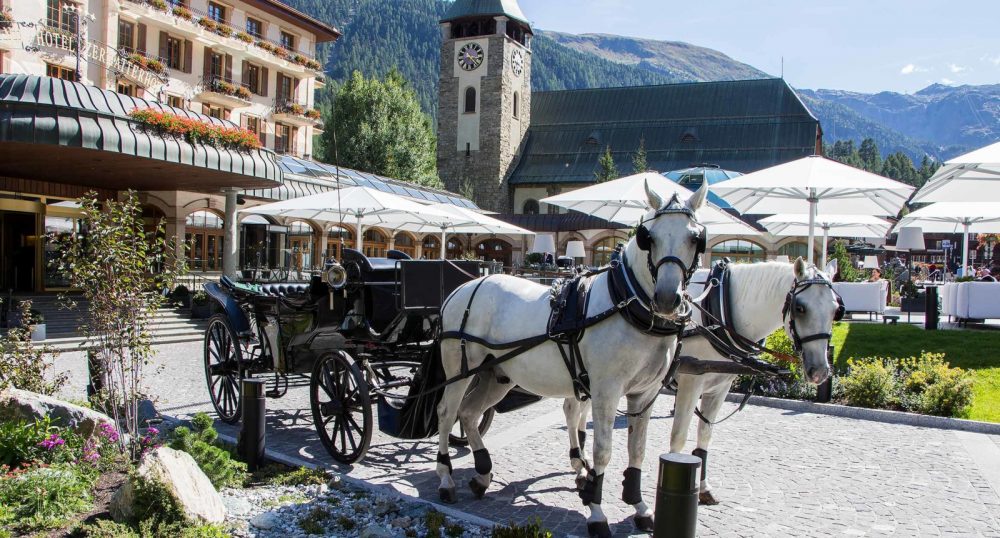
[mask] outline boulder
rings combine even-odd
[[[165,447],[160,447],[144,455],[136,471],[136,475],[141,479],[159,481],[177,501],[186,519],[192,522],[205,523],[221,523],[225,518],[226,510],[222,498],[191,456],[184,452]],[[126,481],[112,497],[109,509],[113,518],[117,521],[126,521],[134,519],[135,509],[136,486],[134,478]]]
[[[110,417],[102,413],[48,396],[18,389],[12,388],[0,394],[0,421],[21,419],[27,421],[32,421],[48,416],[62,426],[71,428],[77,433],[86,437],[90,436],[102,422],[114,423]]]

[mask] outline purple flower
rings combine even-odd
[[[64,440],[57,434],[51,434],[49,438],[42,441],[37,445],[43,448],[48,451],[51,451],[60,446],[65,444],[65,440]]]
[[[99,435],[111,442],[117,442],[119,439],[119,434],[115,428],[109,423],[104,422],[100,424]]]
[[[160,432],[157,428],[153,427],[149,427],[147,430],[147,434],[153,436],[158,436]]]

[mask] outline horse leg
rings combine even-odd
[[[686,443],[691,420],[694,415],[694,410],[701,395],[702,387],[700,376],[682,374],[677,376],[677,390],[675,398],[675,407],[670,438],[670,452],[675,453],[682,452]]]
[[[457,419],[458,413],[468,387],[471,382],[471,378],[465,378],[446,386],[441,401],[438,405],[439,444],[436,471],[440,479],[439,494],[441,501],[451,504],[457,501],[456,487],[451,475],[453,469],[449,454],[449,435]]]
[[[699,504],[714,505],[719,503],[718,498],[714,496],[707,480],[707,470],[708,448],[710,444],[714,426],[710,422],[714,422],[720,411],[732,384],[731,376],[726,376],[725,381],[710,389],[701,399],[701,413],[709,422],[699,421],[697,440],[697,447],[692,454],[702,459],[699,493]]]
[[[459,411],[459,417],[474,458],[475,468],[478,475],[468,482],[470,488],[477,499],[482,499],[492,479],[492,461],[478,428],[480,419],[488,409],[499,402],[513,387],[511,383],[503,384],[499,383],[491,371],[478,375],[478,383],[471,393],[467,395]]]
[[[587,474],[590,469],[589,463],[583,455],[583,446],[586,436],[585,428],[587,411],[590,407],[585,403],[573,398],[566,398],[564,402],[563,409],[566,421],[570,447],[569,455],[571,466],[576,475],[575,479],[577,490],[582,490],[587,481]],[[584,424],[581,429],[580,423]]]
[[[644,393],[628,396],[628,451],[629,463],[624,475],[622,498],[624,502],[633,506],[635,510],[634,523],[637,529],[642,532],[650,532],[654,531],[653,520],[653,511],[642,501],[641,486],[641,469],[644,458],[647,439],[648,426],[652,409],[652,402],[657,396],[660,388],[658,384],[651,390]]]
[[[608,538],[612,536],[606,516],[601,507],[604,472],[610,460],[612,449],[612,436],[616,411],[616,404],[620,398],[620,394],[607,394],[602,391],[592,389],[593,426],[594,430],[593,457],[593,468],[589,471],[587,482],[579,494],[584,504],[590,508],[591,513],[587,521],[588,536],[599,538]]]

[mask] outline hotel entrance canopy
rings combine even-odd
[[[190,143],[182,138],[161,135],[146,128],[128,116],[133,109],[152,108],[226,127],[237,127],[233,123],[188,111],[74,82],[47,77],[20,75],[0,75],[0,175],[110,189],[211,191],[226,187],[243,188],[273,188],[282,185],[282,174],[273,152],[263,149],[245,151]]]

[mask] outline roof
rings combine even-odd
[[[506,16],[514,20],[529,24],[527,19],[521,10],[516,0],[455,0],[446,12],[440,22],[446,22],[470,17],[491,16]]]
[[[549,232],[572,231],[595,229],[620,229],[629,228],[629,226],[612,222],[575,211],[569,211],[568,213],[552,214],[505,214],[493,215],[496,219],[536,232]]]
[[[51,180],[93,187],[113,189],[183,189],[199,191],[224,187],[272,187],[280,184],[282,176],[273,152],[265,149],[246,151],[190,143],[181,138],[163,135],[146,129],[128,115],[135,108],[154,108],[217,125],[239,127],[234,123],[79,83],[48,77],[14,74],[0,75],[0,175],[32,179]]]
[[[316,42],[325,42],[334,41],[342,35],[338,29],[321,21],[278,0],[247,0],[247,2],[257,7],[286,21],[308,30],[316,35]]]
[[[676,170],[707,162],[732,171],[747,173],[815,153],[818,122],[783,79],[762,79],[753,80],[541,92],[533,93],[531,101],[531,122],[524,151],[510,179],[510,184],[593,183],[600,155],[610,146],[617,168],[625,173],[631,171],[632,153],[644,142],[649,168],[662,171]]]
[[[480,209],[471,201],[448,191],[416,185],[411,183],[366,172],[286,155],[280,158],[279,165],[283,173],[283,185],[277,188],[248,190],[245,194],[254,197],[271,200],[282,200],[331,191],[339,187],[352,186],[363,186],[409,198],[422,203],[445,203],[476,210]]]
[[[662,175],[692,191],[696,191],[706,179],[712,185],[743,175],[742,173],[723,169],[715,165],[702,164],[679,170],[664,172]],[[722,208],[731,208],[730,204],[714,193],[709,190],[708,197],[709,201]]]

